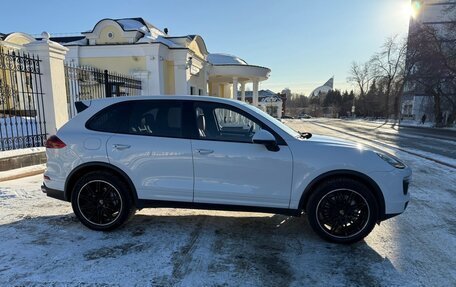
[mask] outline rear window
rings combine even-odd
[[[93,130],[105,132],[138,135],[142,135],[168,137],[183,137],[182,126],[182,103],[178,101],[164,101],[152,100],[150,101],[134,101],[118,103],[106,108],[101,111],[88,121],[87,128]]]
[[[92,130],[105,132],[116,133],[128,133],[128,120],[130,116],[132,102],[121,102],[108,107],[99,112],[93,117],[89,120],[86,126],[87,128]]]

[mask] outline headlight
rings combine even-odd
[[[405,164],[400,161],[396,158],[392,156],[382,153],[380,153],[376,152],[376,153],[378,156],[389,164],[396,168],[400,169],[404,169],[406,167]]]

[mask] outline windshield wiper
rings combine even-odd
[[[312,137],[312,134],[308,132],[299,132],[300,136],[300,138],[308,139]]]

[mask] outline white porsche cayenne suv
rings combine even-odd
[[[313,230],[326,240],[341,243],[351,243],[362,239],[372,231],[376,223],[402,213],[406,208],[410,197],[408,190],[412,170],[392,155],[357,144],[334,138],[297,132],[260,110],[243,102],[212,97],[196,96],[154,96],[150,97],[118,97],[77,103],[79,114],[59,129],[56,135],[50,137],[46,143],[47,163],[42,189],[48,196],[71,202],[75,214],[84,225],[95,230],[106,231],[115,229],[124,223],[139,209],[150,207],[171,207],[263,212],[298,216],[305,213]]]

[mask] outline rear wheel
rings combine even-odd
[[[134,214],[135,210],[132,199],[126,184],[115,176],[106,172],[92,172],[85,175],[78,180],[74,186],[72,194],[72,205],[74,213],[83,224],[93,230],[106,231],[112,230],[120,226],[124,223]]]
[[[355,180],[343,178],[339,178],[330,181],[319,186],[310,197],[307,206],[307,213],[309,222],[314,231],[323,238],[329,241],[339,243],[352,243],[361,240],[372,231],[378,218],[378,208],[376,200],[367,186]]]

